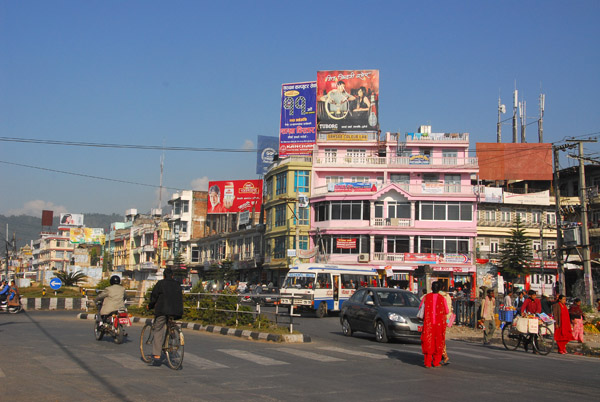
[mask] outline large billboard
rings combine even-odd
[[[257,155],[256,170],[256,174],[262,175],[266,174],[267,170],[272,163],[275,155],[278,153],[279,140],[278,137],[268,136],[263,136],[259,135],[257,139]]]
[[[552,144],[546,143],[477,143],[476,147],[479,169],[479,178],[486,181],[507,180],[527,180],[550,181],[553,179],[553,173]]]
[[[379,109],[379,70],[337,70],[333,71],[317,71],[317,119],[319,132],[362,132],[377,131],[379,127],[378,113]]]
[[[79,214],[61,213],[60,216],[59,226],[83,226],[84,216],[83,214]]]
[[[262,201],[262,180],[234,180],[232,181],[213,181],[209,182],[207,214],[238,213],[243,211],[260,212]]]
[[[279,152],[280,156],[293,155],[311,155],[316,138],[316,108],[317,82],[308,82],[283,84],[281,92],[282,96],[280,126]]]

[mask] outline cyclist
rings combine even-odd
[[[162,346],[164,342],[165,332],[165,325],[169,316],[178,319],[183,315],[183,299],[181,286],[177,281],[173,279],[173,272],[170,268],[166,268],[163,273],[164,279],[157,282],[152,291],[149,304],[147,309],[154,309],[155,313],[155,319],[152,327],[153,343],[153,358],[150,364],[152,366],[158,366],[162,365]]]
[[[542,313],[542,308],[541,303],[539,299],[537,299],[537,293],[533,290],[529,290],[528,293],[529,298],[525,300],[521,308],[521,316],[525,316],[526,314],[535,315]],[[537,335],[533,334],[529,334],[524,341],[524,345],[525,351],[528,351],[528,345],[531,343],[536,341]],[[533,352],[536,353],[535,349],[534,347]]]
[[[97,319],[97,324],[100,325],[100,317],[104,322],[104,318],[114,312],[125,308],[126,291],[124,287],[120,285],[120,277],[114,274],[110,279],[110,286],[101,291],[95,299],[95,303],[103,303]]]

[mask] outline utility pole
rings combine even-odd
[[[506,108],[505,105],[501,104],[501,99],[499,96],[498,101],[498,112],[497,133],[497,143],[501,143],[501,127],[502,123],[501,119],[502,115],[506,112]]]
[[[526,141],[526,127],[527,123],[526,122],[527,118],[526,113],[526,101],[524,100],[521,102],[519,102],[519,111],[521,123],[521,143],[525,143]]]
[[[583,144],[585,142],[596,142],[596,140],[589,139],[591,140],[566,140],[569,142],[577,142],[579,154],[577,158],[579,161],[579,189],[581,209],[582,237],[581,235],[582,246],[581,244],[584,274],[585,294],[587,305],[593,306],[594,302],[594,291],[590,257],[589,237],[587,199],[585,177],[584,155]]]
[[[545,107],[545,94],[540,94],[539,102],[540,110],[540,116],[538,122],[538,137],[539,143],[543,143],[543,119]]]

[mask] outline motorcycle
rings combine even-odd
[[[95,337],[97,341],[101,340],[105,334],[113,337],[115,343],[119,344],[123,343],[125,335],[127,337],[124,327],[131,326],[131,322],[130,317],[126,309],[122,309],[112,313],[102,318],[100,315],[101,302],[98,305],[98,312],[95,317],[94,330]]]
[[[0,312],[7,312],[13,314],[14,314],[18,313],[22,311],[22,306],[20,300],[19,301],[17,305],[9,305],[7,301],[3,300],[0,304]]]

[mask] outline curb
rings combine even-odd
[[[311,342],[310,336],[302,334],[274,334],[224,327],[213,325],[205,325],[194,323],[178,321],[182,328],[198,331],[203,331],[230,336],[234,336],[251,340],[260,340],[283,343],[306,343]],[[132,323],[152,324],[153,320],[152,318],[131,317]],[[95,320],[95,314],[87,313],[79,313],[76,317],[80,319]]]
[[[85,298],[61,298],[53,297],[31,298],[27,298],[21,297],[21,303],[23,310],[84,310],[86,305]]]

